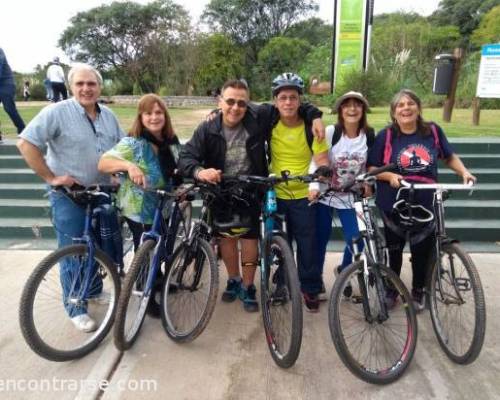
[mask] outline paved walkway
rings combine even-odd
[[[22,287],[33,267],[47,252],[41,251],[18,251],[0,251],[0,302],[2,309],[0,318],[0,399],[101,399],[105,400],[148,399],[270,399],[306,399],[310,400],[333,399],[476,399],[500,399],[500,254],[482,254],[472,255],[481,274],[486,298],[488,318],[486,338],[482,352],[476,362],[468,366],[455,365],[442,353],[434,336],[428,312],[418,316],[419,334],[416,354],[406,374],[394,384],[382,387],[367,384],[357,379],[344,367],[334,349],[328,328],[326,302],[317,316],[304,311],[304,329],[301,353],[295,367],[282,371],[271,359],[265,341],[260,313],[246,314],[239,303],[225,304],[218,301],[213,317],[204,333],[192,343],[180,346],[169,340],[163,331],[160,321],[147,318],[139,338],[134,347],[122,356],[116,351],[109,336],[94,352],[83,359],[65,363],[49,362],[32,353],[24,342],[19,330],[17,316],[19,299]],[[340,255],[329,253],[327,265],[335,265]],[[100,392],[97,385],[104,380],[109,380],[109,388]],[[331,288],[333,276],[331,267],[327,272],[327,289]],[[221,288],[226,277],[221,276]]]

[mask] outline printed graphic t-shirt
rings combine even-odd
[[[398,135],[392,132],[392,150],[391,157],[389,162],[397,165],[397,172],[407,180],[412,181],[411,176],[418,176],[437,181],[438,177],[438,158],[449,158],[454,152],[442,130],[438,125],[434,124],[437,129],[439,140],[439,148],[436,148],[433,133],[423,137],[418,131],[411,134],[402,134]],[[389,212],[394,204],[398,190],[391,187],[388,182],[382,181],[378,181],[376,203],[384,212]],[[373,146],[369,154],[367,165],[379,167],[383,165],[383,158],[385,146],[386,134],[386,129],[382,129],[377,135]],[[420,190],[415,192],[415,201],[420,204],[428,208],[432,207],[432,198],[433,194],[431,190]]]

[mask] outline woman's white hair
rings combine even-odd
[[[87,64],[81,63],[77,63],[73,65],[68,74],[68,80],[70,87],[73,83],[73,80],[74,76],[77,72],[84,71],[92,72],[95,75],[99,85],[101,88],[103,85],[103,80],[101,74],[93,67]]]

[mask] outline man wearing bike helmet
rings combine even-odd
[[[283,170],[290,171],[291,175],[306,175],[312,158],[318,166],[328,166],[328,148],[325,141],[320,142],[313,136],[311,123],[303,119],[299,113],[299,109],[304,88],[303,80],[296,74],[287,72],[279,75],[272,81],[272,92],[275,106],[279,113],[265,133],[269,146],[270,170],[279,176]],[[295,240],[297,247],[297,264],[300,283],[306,309],[311,312],[319,312],[319,302],[318,295],[322,288],[321,269],[315,248],[316,244],[315,231],[315,206],[309,206],[309,192],[307,184],[299,182],[290,182],[276,187],[278,212],[284,215],[287,223],[288,239],[290,243]]]
[[[265,148],[265,137],[262,133],[267,127],[271,127],[271,121],[278,117],[278,111],[271,104],[257,105],[249,104],[249,88],[243,80],[229,80],[223,85],[219,102],[220,113],[215,113],[206,121],[200,124],[181,152],[178,168],[186,176],[214,184],[221,182],[222,173],[227,175],[248,174],[267,176],[268,172]],[[222,301],[231,302],[240,298],[246,311],[253,312],[258,310],[255,287],[253,283],[258,259],[259,207],[256,203],[250,212],[251,230],[240,237],[220,237],[221,255],[227,270],[228,277],[227,286],[222,296]],[[305,106],[300,109],[307,121],[315,121],[316,134],[320,136],[324,130],[320,118],[322,113],[313,106]],[[241,247],[241,262],[242,270],[240,275],[239,261],[238,240]]]

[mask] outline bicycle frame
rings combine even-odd
[[[152,269],[149,271],[144,290],[146,296],[150,295],[159,267],[162,261],[168,262],[173,253],[173,247],[175,243],[174,234],[179,223],[183,225],[185,230],[185,222],[177,200],[174,200],[170,206],[169,218],[166,227],[163,215],[163,210],[169,198],[174,197],[171,193],[161,190],[155,190],[159,197],[155,211],[152,227],[149,231],[143,233],[141,237],[141,244],[146,240],[150,239],[156,242],[154,249],[154,254],[152,262]]]

